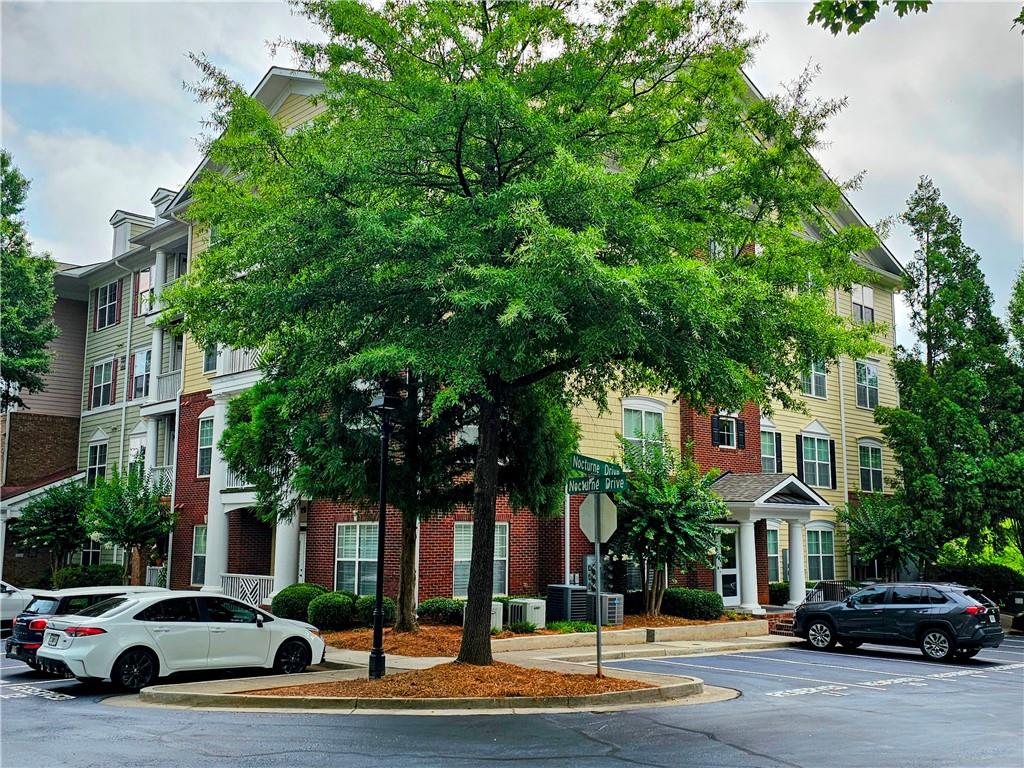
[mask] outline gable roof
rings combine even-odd
[[[832,508],[830,504],[812,489],[792,474],[770,473],[727,473],[718,478],[712,485],[712,489],[728,503],[734,503],[756,505],[791,505]]]

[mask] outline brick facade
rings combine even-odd
[[[198,425],[199,415],[214,404],[205,391],[182,396],[179,409],[174,506],[177,517],[174,533],[169,586],[176,589],[188,589],[191,583],[193,533],[194,525],[205,525],[208,512],[209,478],[196,478],[197,467]]]
[[[4,425],[4,441],[0,443],[5,467],[4,486],[27,486],[42,478],[76,467],[78,457],[79,419],[75,417],[30,413],[26,411],[15,411],[3,415]]]
[[[228,572],[236,574],[272,575],[272,554],[273,527],[257,518],[250,509],[240,509],[228,512]]]
[[[755,403],[747,403],[739,413],[738,418],[745,426],[745,447],[741,449],[718,446],[714,445],[711,436],[711,412],[696,411],[683,403],[681,407],[681,433],[683,443],[692,442],[694,457],[702,470],[706,471],[715,468],[725,471],[752,473],[761,473],[760,438],[760,411]]]

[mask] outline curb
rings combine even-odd
[[[675,683],[665,686],[627,691],[617,691],[579,696],[526,697],[432,698],[377,698],[258,696],[241,694],[188,692],[169,690],[177,686],[154,686],[142,690],[138,698],[144,703],[217,709],[228,708],[349,710],[410,710],[455,711],[488,709],[517,710],[568,709],[660,703],[699,695],[704,692],[703,681],[692,677],[689,682]]]
[[[668,647],[646,648],[632,648],[621,650],[603,650],[602,659],[606,661],[629,659],[674,656],[712,655],[742,651],[748,651],[752,652],[790,647],[805,642],[798,639],[789,639],[781,638],[777,641],[768,641],[756,646],[749,644],[730,644],[714,648],[676,648]],[[594,653],[559,656],[546,657],[550,660],[577,663],[584,661],[590,663],[594,661]]]

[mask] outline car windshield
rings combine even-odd
[[[39,615],[52,615],[56,610],[59,603],[59,599],[52,597],[34,597],[26,607],[24,612]]]
[[[996,603],[983,594],[981,590],[975,589],[964,590],[964,594],[968,597],[983,605],[995,607]]]
[[[137,601],[123,596],[118,596],[101,601],[79,612],[78,615],[84,617],[99,617],[119,609],[127,603],[133,603]]]

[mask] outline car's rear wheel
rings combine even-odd
[[[945,661],[952,657],[956,651],[954,641],[949,632],[940,628],[932,628],[924,631],[921,637],[920,646],[923,654],[928,658],[935,661]]]
[[[295,674],[303,672],[310,663],[311,659],[311,652],[309,647],[304,641],[293,638],[285,641],[279,648],[275,658],[274,667],[275,671],[282,674]]]
[[[862,646],[862,641],[843,640],[839,640],[840,644],[844,649],[850,650],[854,650]]]
[[[964,659],[964,660],[972,658],[980,654],[981,648],[961,648],[956,650],[956,655],[958,659]]]
[[[125,652],[119,657],[112,670],[111,679],[114,684],[129,691],[136,692],[152,684],[158,678],[158,661],[156,657],[151,651],[141,648],[134,648]]]
[[[815,620],[809,625],[807,639],[812,648],[819,650],[830,650],[836,645],[836,637],[832,626],[829,622],[822,620]]]

